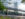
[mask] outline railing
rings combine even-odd
[[[25,12],[25,10],[18,9],[18,11],[20,11]]]

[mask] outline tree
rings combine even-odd
[[[3,15],[3,10],[6,9],[3,4],[4,3],[0,1],[0,12],[1,10],[0,15],[2,13]]]
[[[2,1],[1,3],[0,1],[0,10],[3,10],[5,8]]]
[[[22,3],[25,2],[25,0],[22,0]]]

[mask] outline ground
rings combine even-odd
[[[4,16],[0,16],[0,19],[10,19],[10,17]]]

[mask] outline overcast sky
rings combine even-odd
[[[12,7],[12,8],[16,5],[12,4],[10,5],[8,4],[9,0],[3,1],[5,0],[1,0],[5,3],[3,3],[6,7]],[[11,3],[15,3],[14,2],[16,3],[17,1],[17,5],[21,5],[20,4],[22,0],[12,0]],[[11,5],[12,5],[13,6],[11,6]]]
[[[12,0],[11,3],[16,3],[17,2],[18,9],[20,9],[25,10],[25,4],[20,2],[23,0]],[[16,5],[12,4],[10,6],[7,2],[10,0],[6,0],[3,4],[7,7],[15,8],[13,7]],[[1,0],[3,1],[5,0]],[[24,13],[25,13],[25,12],[24,11]]]

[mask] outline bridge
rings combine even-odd
[[[13,10],[25,12],[25,10],[23,10],[15,8],[10,8],[10,7],[7,9]]]
[[[14,10],[18,11],[18,9],[16,8],[12,8],[8,7],[9,10]]]

